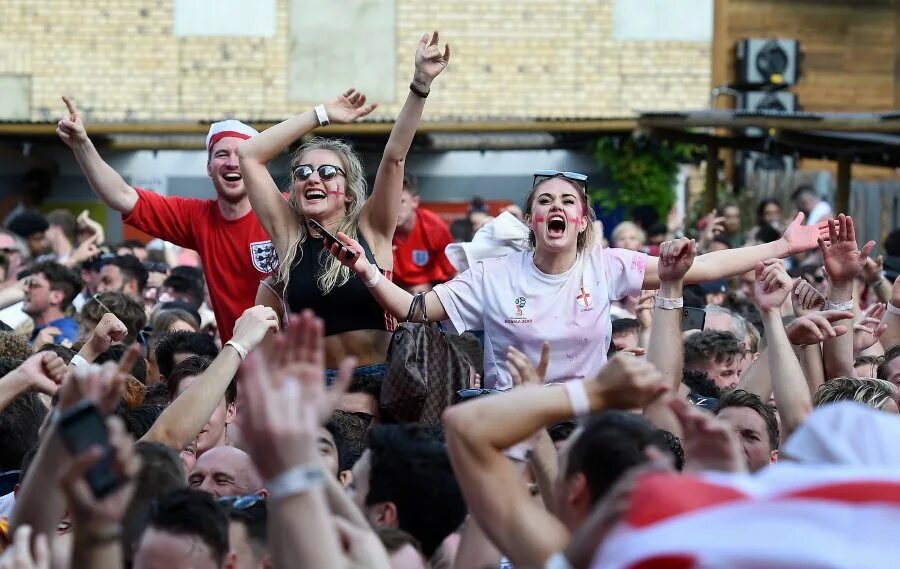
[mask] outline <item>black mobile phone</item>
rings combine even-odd
[[[356,256],[356,253],[348,248],[316,220],[310,219],[309,224],[313,226],[320,235],[329,243],[329,248],[331,243],[337,243],[346,253],[345,257],[352,258]]]
[[[682,329],[683,331],[694,330],[703,330],[705,323],[706,314],[704,309],[689,307],[683,308]]]
[[[57,429],[64,444],[73,456],[81,455],[95,445],[103,448],[103,457],[87,472],[86,479],[95,497],[101,498],[119,487],[124,481],[114,472],[113,457],[113,450],[108,441],[108,431],[102,415],[95,405],[89,401],[83,400],[62,414],[58,421]]]

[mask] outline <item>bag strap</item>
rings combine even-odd
[[[412,322],[417,309],[421,305],[420,309],[425,320],[427,323],[427,316],[425,315],[424,300],[424,293],[419,293],[414,296],[409,308],[405,321],[408,322]]]

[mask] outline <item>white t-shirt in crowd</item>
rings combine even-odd
[[[809,213],[806,219],[805,224],[810,226],[818,224],[821,221],[832,217],[832,208],[826,201],[819,201],[817,205],[815,205]]]
[[[501,258],[485,259],[446,283],[433,287],[457,333],[469,330],[483,330],[485,336],[484,387],[496,389],[509,389],[513,384],[506,365],[506,352],[511,345],[523,352],[535,363],[539,360],[543,342],[548,341],[551,348],[547,382],[555,382],[595,375],[605,362],[611,338],[610,302],[640,293],[647,262],[646,254],[628,250],[607,248],[596,245],[590,250],[579,254],[573,267],[563,274],[549,275],[542,272],[533,264],[533,251],[515,252]]]

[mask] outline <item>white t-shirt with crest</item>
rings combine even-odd
[[[457,333],[469,330],[483,330],[485,337],[484,388],[508,389],[513,386],[506,364],[506,352],[511,345],[523,352],[535,363],[539,360],[543,342],[549,341],[551,349],[547,383],[594,376],[605,362],[611,338],[610,302],[640,294],[648,257],[643,253],[594,245],[590,250],[579,254],[573,267],[563,274],[549,275],[540,271],[533,263],[534,251],[515,252],[503,257],[482,260],[450,281],[433,287]]]

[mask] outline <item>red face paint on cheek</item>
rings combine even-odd
[[[546,221],[546,217],[541,215],[535,215],[534,218],[534,222],[537,223],[543,223]]]
[[[334,190],[329,190],[328,193],[334,195],[344,195],[345,193],[343,189],[336,189]]]

